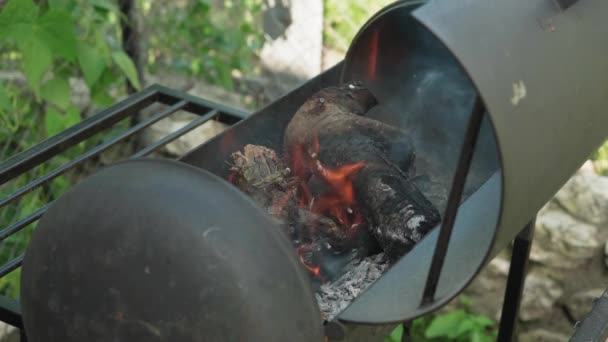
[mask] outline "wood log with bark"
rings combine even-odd
[[[359,165],[353,181],[354,192],[357,204],[362,211],[370,232],[390,259],[395,260],[404,255],[434,227],[440,222],[440,216],[437,210],[416,187],[411,179],[415,154],[410,138],[404,131],[364,116],[367,111],[378,102],[368,89],[357,83],[352,83],[323,89],[307,100],[296,113],[286,129],[284,137],[284,145],[288,163],[295,172],[300,182],[308,182],[316,177],[324,178],[324,170],[340,168],[346,165]]]

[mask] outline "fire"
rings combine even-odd
[[[356,198],[353,183],[359,171],[366,165],[362,162],[347,164],[332,168],[326,166],[319,159],[320,146],[318,137],[316,135],[308,146],[300,145],[294,146],[291,152],[291,164],[292,170],[299,182],[297,192],[298,204],[317,214],[332,218],[348,233],[354,233],[357,227],[363,223],[363,217],[356,203]],[[319,177],[327,186],[327,190],[321,194],[314,195],[308,186],[308,181],[313,175]],[[300,245],[297,249],[300,260],[306,269],[315,277],[320,278],[320,267],[308,265],[303,258],[303,249]]]
[[[356,207],[353,183],[354,178],[357,173],[365,164],[361,162],[345,165],[332,170],[325,167],[317,160],[317,172],[332,189],[322,196],[313,204],[312,211],[322,214],[326,214],[337,219],[340,224],[349,227],[357,223],[358,219],[358,211],[355,212]]]
[[[292,152],[292,164],[294,175],[298,178],[300,182],[298,190],[298,202],[300,206],[306,207],[313,212],[319,214],[331,217],[337,220],[341,225],[349,228],[358,225],[362,223],[362,217],[356,205],[356,201],[353,183],[357,173],[366,165],[362,162],[343,165],[332,169],[324,165],[318,158],[320,147],[319,141],[316,135],[312,142],[310,149],[307,149],[302,145],[295,146]],[[313,174],[317,176],[327,184],[329,189],[320,196],[313,196],[306,183]]]
[[[323,278],[320,273],[321,269],[320,270],[320,266],[314,266],[308,265],[306,261],[304,259],[304,253],[306,253],[309,248],[309,245],[304,244],[297,247],[296,250],[300,261],[307,271],[311,273],[315,278],[323,279]]]

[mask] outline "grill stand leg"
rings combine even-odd
[[[409,321],[408,322],[404,322],[402,325],[403,329],[402,335],[401,342],[411,342],[411,334],[410,330],[411,324],[413,322]]]
[[[526,276],[530,250],[533,237],[535,222],[535,217],[526,226],[517,236],[514,241],[514,245],[507,282],[499,328],[498,338],[497,342],[511,342],[515,328]]]

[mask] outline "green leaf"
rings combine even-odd
[[[492,326],[496,323],[493,320],[487,317],[479,315],[480,316],[471,316],[470,318],[477,326],[481,328],[485,328],[491,326]]]
[[[402,338],[403,330],[403,325],[400,324],[397,328],[394,329],[390,335],[387,338],[386,337],[384,342],[401,342]]]
[[[51,52],[45,44],[32,36],[32,39],[19,44],[23,55],[23,69],[27,79],[28,83],[38,97],[39,96],[40,88],[40,83],[43,75],[50,66],[52,62],[52,56]]]
[[[460,298],[460,303],[464,306],[468,308],[469,307],[472,305],[472,300],[470,297],[463,294],[464,295],[460,295],[459,300]]]
[[[103,55],[95,49],[89,46],[81,43],[78,47],[78,61],[82,70],[84,77],[89,89],[98,81],[106,67]]]
[[[59,9],[68,10],[68,11],[72,10],[76,2],[71,0],[47,0],[51,9]]]
[[[482,331],[476,330],[471,334],[471,342],[483,342],[486,340],[481,332]]]
[[[466,319],[461,321],[457,328],[450,333],[448,335],[449,338],[455,338],[470,335],[471,331],[476,330],[477,327],[473,321],[469,319]]]
[[[457,311],[450,312],[446,314],[437,316],[431,323],[425,333],[425,337],[427,338],[444,337],[448,336],[456,330],[466,315],[465,311],[459,310],[455,310]]]
[[[119,10],[115,3],[111,1],[107,0],[88,0],[90,4],[97,8],[112,12],[119,13]]]
[[[111,54],[114,61],[125,75],[134,88],[140,90],[141,88],[136,69],[134,64],[130,57],[126,55],[123,51],[118,51]]]
[[[97,84],[92,87],[91,90],[91,98],[94,104],[100,107],[106,107],[114,103],[115,102],[113,98],[105,91],[104,87],[100,86],[98,82]]]
[[[78,107],[74,106],[70,106],[67,110],[65,114],[67,127],[73,126],[81,121],[80,109]]]
[[[10,109],[10,100],[8,92],[2,83],[0,83],[0,112],[6,110]]]
[[[67,128],[79,122],[80,120],[80,115],[79,111],[77,107],[71,106],[64,115],[54,110],[48,110],[45,116],[45,126],[46,132],[48,137],[53,136],[61,132]]]
[[[45,116],[45,128],[47,136],[50,137],[55,135],[62,131],[65,128],[63,120],[63,116],[58,112],[50,108],[47,112]]]
[[[50,190],[53,198],[51,199],[56,199],[70,188],[71,184],[68,180],[66,176],[61,176],[56,178],[51,182],[50,186]]]
[[[4,7],[0,15],[0,39],[7,38],[17,42],[25,35],[27,35],[31,32],[34,20],[37,17],[38,9],[32,0],[10,0]]]
[[[31,214],[36,210],[44,204],[41,198],[41,190],[42,189],[38,188],[22,198],[23,203],[21,208],[17,217],[20,220],[25,218]]]
[[[45,100],[55,105],[61,109],[64,110],[69,106],[70,102],[70,95],[71,89],[68,80],[63,78],[54,78],[43,85],[41,89],[41,97]]]
[[[75,61],[76,55],[76,39],[74,31],[74,23],[70,14],[70,13],[62,9],[51,9],[38,19],[36,27],[36,33],[56,55],[62,56],[71,61]]]

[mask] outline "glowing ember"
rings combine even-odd
[[[359,162],[340,166],[332,169],[324,166],[318,158],[320,147],[318,137],[315,136],[309,150],[305,149],[302,145],[296,147],[292,153],[292,161],[294,173],[299,180],[298,197],[298,202],[300,206],[309,208],[312,212],[334,218],[338,222],[343,226],[348,228],[357,226],[362,223],[363,219],[357,207],[353,185],[353,182],[359,170],[365,166],[364,162]],[[313,173],[325,182],[329,188],[326,192],[319,196],[314,197],[308,187],[307,182]]]
[[[319,138],[315,136],[310,146],[296,145],[291,152],[292,171],[298,181],[297,195],[298,205],[307,209],[314,213],[331,218],[338,223],[347,235],[354,234],[358,228],[364,221],[356,202],[356,198],[353,183],[359,171],[366,165],[362,162],[342,165],[334,168],[327,167],[318,159],[320,150]],[[327,190],[321,194],[313,194],[308,185],[308,181],[314,174],[327,185]],[[316,277],[319,277],[320,267],[306,264],[302,255],[302,249],[300,245],[298,252],[301,261],[305,268]]]
[[[308,265],[304,259],[304,253],[306,253],[309,247],[308,245],[301,245],[296,248],[300,261],[307,271],[311,273],[316,278],[322,279],[322,277],[320,274],[320,266],[312,266]]]
[[[376,76],[377,61],[378,49],[378,31],[374,31],[372,34],[371,42],[370,55],[368,63],[368,76],[370,80],[374,80]]]

